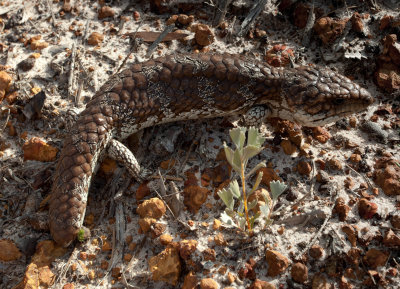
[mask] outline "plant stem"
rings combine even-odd
[[[252,231],[251,227],[248,213],[247,200],[246,192],[245,179],[245,173],[244,164],[245,163],[241,162],[241,179],[243,194],[243,199],[245,212],[246,220],[247,225],[249,233],[250,233],[251,235]]]

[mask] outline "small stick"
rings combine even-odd
[[[125,274],[124,270],[123,272],[122,270],[122,274],[121,278],[122,276],[121,280],[125,287],[129,289],[139,289],[139,287],[135,287],[135,286],[129,284],[126,279]]]
[[[1,127],[0,132],[3,132],[5,129],[9,120],[10,116],[10,110],[11,109],[7,108],[7,114],[5,122],[3,126]]]
[[[172,210],[164,199],[164,196],[160,196],[162,195],[156,190],[155,191],[156,193],[159,197],[164,203],[167,208],[174,218],[176,220],[187,229],[191,231],[193,231],[192,230],[189,225],[188,225],[181,220],[176,216],[175,215]],[[164,179],[161,174],[160,171],[158,171],[161,182],[161,190],[165,192],[165,188]]]
[[[112,251],[108,268],[107,268],[105,273],[102,279],[97,283],[97,287],[105,280],[116,263],[117,259],[116,261],[115,255],[117,254],[115,251],[115,229],[113,226],[112,233],[113,233],[112,237]]]
[[[338,232],[333,228],[331,228],[331,232],[332,230],[344,246],[346,245],[346,242],[342,240],[342,239]]]
[[[310,191],[306,193],[303,197],[294,203],[289,205],[289,207],[293,207],[299,204],[310,196],[313,196],[314,187],[315,183],[315,163],[313,159],[313,177],[312,175],[313,181],[311,185],[310,190]],[[275,216],[281,211],[285,208],[288,208],[285,206],[281,206],[278,210],[274,211],[271,215],[271,217]]]
[[[161,178],[163,178],[167,180],[178,181],[184,181],[184,179],[179,177],[169,176],[170,175],[166,175]],[[152,176],[151,176],[148,178],[155,179],[160,179],[160,176],[154,175]]]
[[[55,27],[55,16],[53,11],[52,6],[49,0],[46,0],[47,5],[49,12],[50,10],[52,21],[53,27]]]
[[[316,173],[315,162],[313,158],[312,163],[313,167],[312,168],[312,181],[310,189],[310,194],[312,198],[314,194],[314,188],[316,181]]]
[[[81,39],[81,44],[84,44],[85,39],[86,41],[88,31],[89,29],[89,23],[90,23],[88,19],[85,26],[85,30],[82,38]]]
[[[302,45],[306,47],[309,45],[311,36],[312,34],[312,29],[315,21],[314,4],[314,0],[313,0],[311,5],[310,12],[308,16],[307,23],[303,31],[302,42],[301,40]]]
[[[347,167],[356,174],[360,176],[367,182],[368,186],[368,188],[371,192],[373,194],[372,188],[373,188],[372,184],[371,184],[370,180],[363,175],[358,172],[350,166],[347,163],[346,166]]]
[[[139,243],[138,242],[134,250],[135,251],[132,257],[125,269],[122,271],[127,272],[131,272],[131,269],[135,260],[133,257],[137,257],[138,254],[143,247],[146,242],[148,236],[144,235]]]
[[[188,150],[184,160],[181,164],[178,170],[179,174],[180,175],[183,171],[184,167],[186,164],[189,158],[191,152],[195,143],[197,142],[197,140],[193,140]]]
[[[75,42],[73,42],[71,50],[71,59],[70,72],[68,82],[68,89],[69,95],[70,97],[74,95],[73,89],[74,79],[75,62],[76,54],[76,47]]]
[[[77,255],[80,250],[76,247],[75,247],[68,260],[62,268],[60,273],[57,277],[55,283],[55,288],[59,288],[58,284],[62,282],[63,279],[64,281],[65,276],[67,273],[72,263],[73,259],[77,259]]]
[[[193,230],[190,226],[181,220],[177,217],[175,215],[169,206],[159,192],[155,191],[159,198],[163,201],[165,205],[176,221],[177,221],[187,229],[191,231]]]
[[[214,27],[216,27],[222,23],[224,19],[227,12],[227,7],[231,1],[229,0],[218,0],[217,3],[218,1],[217,5],[215,5],[213,18],[212,25]]]
[[[138,31],[142,24],[143,20],[143,18],[138,25],[138,26],[133,36],[134,41],[132,45],[131,46],[130,50],[126,57],[125,57],[123,61],[116,71],[115,74],[117,74],[125,65],[128,59],[134,50],[136,49],[137,45],[136,35],[138,32]]]
[[[324,222],[321,227],[314,236],[305,248],[296,256],[295,260],[297,260],[306,252],[311,248],[320,236],[322,233],[322,232],[326,226],[332,215],[332,211],[334,207],[337,204],[334,201],[330,208],[330,214],[326,216]]]
[[[242,23],[242,24],[238,33],[238,36],[244,36],[247,32],[251,25],[264,8],[268,0],[258,0],[258,3],[252,7],[248,14]]]
[[[175,25],[168,25],[155,41],[151,44],[147,51],[146,56],[146,57],[150,57],[152,53],[160,42],[165,38],[168,33],[172,32],[173,28],[174,30]]]
[[[81,97],[82,90],[83,86],[84,80],[83,78],[80,78],[78,82],[78,89],[75,99],[75,105],[78,106],[79,106],[80,101]]]

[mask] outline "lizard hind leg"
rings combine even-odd
[[[118,141],[114,139],[112,139],[109,146],[107,150],[107,154],[112,158],[121,163],[126,167],[128,171],[136,180],[140,182],[146,179],[150,173],[146,170],[141,169],[139,164],[137,160],[133,154],[125,145]]]
[[[266,119],[271,116],[271,112],[269,108],[265,106],[261,105],[251,107],[245,114],[243,114],[241,122],[242,123],[246,126],[252,126],[259,127],[262,125],[261,124],[265,123]]]

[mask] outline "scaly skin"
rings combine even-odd
[[[139,130],[151,126],[173,121],[217,117],[244,113],[254,106],[267,106],[270,116],[291,120],[305,126],[317,126],[336,121],[348,115],[364,110],[374,100],[368,92],[348,79],[328,69],[315,67],[283,68],[273,68],[264,63],[234,55],[225,55],[190,54],[168,56],[133,65],[119,74],[112,77],[96,94],[83,111],[64,144],[56,169],[50,204],[50,230],[55,242],[67,247],[75,238],[83,222],[90,182],[99,162],[113,139],[122,139]]]

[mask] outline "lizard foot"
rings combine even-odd
[[[127,169],[132,176],[138,181],[142,181],[147,179],[149,175],[146,170],[141,169],[139,164],[137,160],[133,154],[125,145],[118,141],[113,139],[110,143],[107,152],[109,156],[117,161],[121,162]]]

